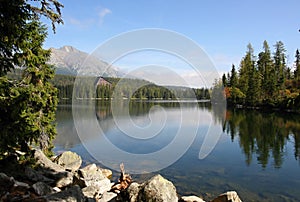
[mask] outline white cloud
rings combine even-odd
[[[106,8],[102,8],[99,13],[98,16],[99,14],[99,20],[100,24],[103,24],[105,16],[112,13],[112,11],[110,9]]]

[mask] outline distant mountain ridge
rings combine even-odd
[[[76,75],[80,72],[85,72],[83,73],[87,75],[98,76],[102,76],[117,77],[123,75],[116,67],[112,67],[108,68],[108,63],[97,58],[92,56],[91,55],[87,61],[86,58],[90,55],[87,53],[79,50],[72,46],[64,46],[58,49],[54,48],[50,48],[51,52],[51,55],[49,63],[55,66],[56,70],[56,74],[72,75]]]

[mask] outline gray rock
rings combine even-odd
[[[111,189],[111,185],[112,185],[110,181],[102,172],[101,168],[97,167],[95,164],[91,164],[79,170],[77,175],[75,175],[75,184],[77,184],[82,187],[94,186],[99,187],[99,193],[103,194],[105,191],[109,191]]]
[[[149,180],[143,184],[139,186],[139,185],[135,183],[131,183],[134,184],[128,188],[129,195],[130,199],[130,202],[148,201],[163,202],[171,202],[178,201],[178,199],[175,186],[169,181],[164,178],[160,175],[156,175]],[[138,195],[135,194],[138,193]]]
[[[73,174],[70,172],[64,171],[66,172],[61,172],[54,175],[54,176],[56,180],[55,186],[59,188],[65,187],[70,185],[73,184]]]
[[[35,193],[39,195],[40,196],[42,196],[50,194],[55,193],[54,189],[45,183],[43,182],[38,182],[32,185],[33,190],[34,188]]]
[[[84,196],[79,186],[74,186],[70,188],[60,192],[49,195],[43,197],[46,201],[51,202],[65,201],[66,202],[84,202],[85,200]]]
[[[27,177],[28,178],[33,181],[38,182],[40,181],[48,183],[52,183],[55,181],[52,179],[48,178],[44,176],[40,173],[33,169],[29,167],[26,167],[25,170],[25,174]]]
[[[138,196],[141,189],[141,185],[135,182],[131,183],[127,190],[128,196],[129,198],[129,202],[134,202],[138,201]]]
[[[51,160],[47,158],[41,150],[35,150],[34,155],[34,157],[37,162],[37,164],[41,165],[44,168],[50,170],[48,171],[60,172],[64,172],[65,170],[65,168],[57,164],[52,162]]]
[[[95,199],[95,200],[100,198],[99,187],[93,186],[89,186],[82,189],[83,196],[84,195],[86,198],[93,199],[91,198]]]
[[[4,173],[0,173],[0,188],[10,189],[15,183],[15,181],[13,177],[9,177]]]
[[[113,178],[112,177],[112,171],[108,169],[104,169],[102,168],[101,170],[104,175],[109,179]]]
[[[196,196],[182,196],[180,200],[180,202],[206,202],[204,200]]]
[[[238,192],[233,191],[229,191],[220,195],[216,198],[211,201],[212,202],[242,202],[237,193]]]
[[[45,176],[54,180],[55,184],[56,187],[60,188],[68,186],[72,184],[73,182],[73,175],[72,173],[65,170],[65,168],[57,164],[52,162],[51,160],[47,158],[41,150],[36,150],[34,153],[34,157],[36,160],[38,165],[40,165],[39,172],[41,175]]]
[[[117,194],[112,192],[104,192],[100,199],[96,201],[99,202],[116,202],[117,200]]]
[[[14,186],[17,187],[21,187],[25,189],[30,189],[30,186],[26,183],[18,181],[15,181]]]
[[[70,151],[65,151],[67,152],[64,152],[55,158],[54,162],[58,164],[66,169],[71,171],[75,171],[79,169],[82,163],[82,160],[80,156],[75,153]]]

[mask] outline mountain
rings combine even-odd
[[[88,57],[90,55],[87,53],[79,50],[71,46],[64,46],[58,49],[51,48],[51,55],[49,63],[55,66],[56,70],[56,74],[77,75],[79,72],[81,76],[82,75],[102,76],[117,77],[121,76],[123,74],[115,67],[111,65],[108,69],[109,64],[97,58],[92,56]]]

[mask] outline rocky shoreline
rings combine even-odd
[[[107,169],[100,168],[95,164],[91,164],[81,168],[82,161],[80,156],[75,153],[68,151],[61,154],[51,160],[45,156],[41,150],[34,150],[33,154],[35,162],[35,166],[23,166],[20,172],[24,172],[9,175],[0,170],[0,201],[29,201],[38,202],[47,201],[52,202],[56,201],[77,202],[141,202],[178,202],[204,202],[204,200],[197,196],[178,196],[176,189],[173,183],[158,174],[154,176],[150,179],[142,183],[131,182],[124,185],[126,186],[116,186],[116,184],[123,184],[120,182],[111,182],[112,171]],[[235,191],[229,191],[216,197],[210,202],[241,202],[241,200]],[[10,163],[17,160],[17,154],[14,158],[9,158]],[[111,187],[120,187],[119,190],[113,189]]]

